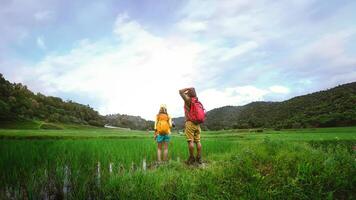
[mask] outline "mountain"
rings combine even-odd
[[[2,74],[0,74],[0,126],[6,122],[13,121],[40,120],[51,122],[71,123],[98,126],[103,126],[104,124],[102,116],[96,111],[88,105],[84,105],[71,101],[64,101],[59,97],[46,96],[40,93],[35,94],[32,92],[25,86],[19,83],[11,83],[4,78]]]
[[[144,119],[139,116],[124,115],[118,114],[112,114],[110,115],[106,115],[105,118],[105,123],[109,125],[124,128],[128,128],[138,130],[151,130],[153,129],[154,123],[153,121],[149,121]]]
[[[84,105],[71,101],[64,101],[60,98],[51,96],[46,96],[40,93],[35,94],[24,85],[20,83],[11,83],[4,78],[2,74],[0,74],[0,128],[19,127],[19,124],[31,124],[31,121],[38,120],[47,122],[62,123],[67,123],[97,126],[102,127],[106,124],[125,128],[129,128],[137,130],[142,130],[153,129],[153,124],[154,122],[146,120],[138,116],[122,115],[118,114],[112,115],[102,116],[96,111],[88,105]],[[52,128],[55,127],[52,123]],[[50,124],[46,124],[48,127]]]
[[[201,128],[212,130],[244,128],[255,128],[259,127],[274,128],[292,128],[315,127],[352,126],[356,125],[356,82],[341,85],[331,89],[301,96],[296,97],[282,102],[255,102],[242,106],[226,106],[208,111],[206,121]],[[120,115],[121,114],[102,116],[88,105],[84,105],[71,101],[64,101],[59,97],[46,96],[40,93],[34,94],[25,86],[19,83],[10,83],[0,73],[0,127],[10,121],[29,120],[39,120],[49,122],[71,123],[98,126],[102,126],[106,123],[115,126],[127,128],[143,130],[152,129],[154,122],[146,120],[138,116]],[[184,117],[173,119],[177,128],[183,128],[184,124]]]
[[[274,128],[293,128],[316,127],[352,126],[356,125],[356,82],[341,85],[334,88],[297,97],[281,102],[253,102],[243,106],[226,106],[208,111],[206,120],[202,128],[213,130],[243,128],[255,128],[259,127]],[[176,123],[179,128],[184,125]]]
[[[173,118],[172,120],[175,124],[176,127],[174,128],[179,129],[184,129],[185,117],[179,117],[177,118]]]

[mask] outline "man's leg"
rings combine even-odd
[[[187,140],[188,147],[189,153],[189,157],[186,163],[189,164],[189,165],[194,163],[195,162],[194,153],[194,130],[192,126],[192,122],[188,121],[185,124],[185,133]]]
[[[167,161],[168,155],[168,142],[163,142],[164,148],[163,160],[166,161]]]
[[[190,157],[194,157],[194,142],[192,141],[188,141],[188,145],[189,153]]]
[[[158,162],[161,162],[161,157],[162,143],[158,143],[157,154],[157,158]]]
[[[201,152],[202,146],[200,142],[201,141],[197,142],[196,143],[197,153],[197,157],[201,157]]]
[[[202,164],[201,157],[201,152],[202,146],[200,142],[200,136],[201,130],[200,125],[197,125],[196,130],[194,136],[194,140],[196,144],[197,151],[196,162],[199,162],[197,163]]]
[[[193,164],[194,164],[195,160],[194,155],[194,142],[192,141],[188,141],[189,157],[187,161],[185,162],[190,165]]]
[[[202,146],[200,142],[201,141],[197,142],[196,143],[197,152],[196,161],[200,164],[202,164],[201,157],[201,152]]]

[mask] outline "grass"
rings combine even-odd
[[[202,139],[204,159],[206,163],[204,167],[188,167],[182,162],[188,155],[184,136],[173,134],[169,152],[170,162],[158,167],[150,167],[155,160],[156,143],[147,132],[104,129],[27,130],[10,130],[0,129],[0,180],[0,199],[11,197],[22,198],[27,195],[30,199],[52,198],[85,199],[91,198],[106,199],[278,199],[355,199],[356,173],[355,151],[351,148],[356,145],[356,127],[292,130],[273,131],[269,129],[261,133],[237,130],[214,132],[203,132]],[[147,160],[148,170],[142,170],[143,159]],[[97,170],[100,162],[100,176]],[[112,162],[112,172],[108,169]]]
[[[148,138],[148,133],[137,131],[114,131],[102,129],[75,130],[35,130],[37,131],[29,130],[0,130],[0,138],[17,139],[74,139],[78,139],[93,138],[91,139],[100,138],[118,138],[116,139],[125,138]]]
[[[39,129],[41,122],[40,121],[28,120],[11,120],[7,121],[0,121],[0,127],[7,129]]]
[[[72,129],[93,129],[97,128],[89,125],[71,124],[57,123],[53,123],[36,120],[18,119],[14,119],[12,120],[4,121],[0,121],[0,127],[4,129],[26,130],[35,130],[44,129],[49,130],[54,129],[52,130]]]

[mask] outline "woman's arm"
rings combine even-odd
[[[168,118],[169,116],[169,120],[168,123],[169,121],[169,126],[172,127],[172,119],[169,115]]]
[[[158,123],[157,117],[156,117],[154,125],[154,137],[158,136],[157,135],[157,121]]]

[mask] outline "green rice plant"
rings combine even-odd
[[[155,165],[157,145],[152,136],[144,132],[126,132],[102,129],[84,130],[55,130],[45,131],[41,130],[20,132],[20,130],[4,131],[8,138],[0,139],[0,199],[7,199],[9,194],[20,198],[26,195],[33,199],[42,199],[46,196],[71,199],[124,199],[128,198],[141,199],[329,199],[355,199],[356,172],[355,153],[352,149],[356,141],[352,133],[346,133],[344,127],[332,136],[331,132],[317,129],[308,133],[293,131],[282,133],[259,134],[222,132],[202,134],[204,166],[198,167],[186,166],[183,162],[188,156],[187,143],[184,136],[173,135],[169,148],[170,163]],[[144,159],[147,163],[147,170],[142,169]],[[339,140],[330,138],[341,137],[345,138]],[[36,138],[29,139],[34,134]]]

